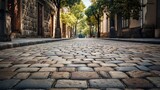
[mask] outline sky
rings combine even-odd
[[[86,7],[87,9],[91,4],[90,0],[82,0]]]

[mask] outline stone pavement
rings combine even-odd
[[[0,90],[160,90],[160,45],[128,42],[120,42],[107,40],[95,39],[73,39],[71,40],[61,41],[35,45],[26,46],[2,50],[0,52]]]

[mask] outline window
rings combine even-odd
[[[122,16],[122,28],[128,28],[129,26],[129,19],[124,19]]]

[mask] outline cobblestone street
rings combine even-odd
[[[0,90],[23,90],[21,89],[30,90],[160,90],[160,45],[152,44],[141,43],[125,42],[115,41],[96,39],[73,39],[71,40],[61,41],[49,43],[20,47],[10,49],[0,50]]]

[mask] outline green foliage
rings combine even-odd
[[[139,13],[141,9],[141,7],[140,0],[113,0],[113,3],[111,3],[107,4],[109,11],[110,12],[114,13],[115,14],[121,14],[124,18],[129,19],[131,17],[133,17],[135,19],[139,19]]]
[[[85,6],[82,1],[80,3],[73,6],[70,11],[72,12],[70,13],[73,13],[77,19],[78,20],[82,18],[83,18],[84,14],[83,14],[85,7]]]
[[[86,21],[86,17],[83,17],[80,21],[78,25],[78,30],[79,34],[81,30],[82,34],[87,35],[89,34],[89,27]]]
[[[70,13],[61,13],[61,21],[69,26],[72,26],[76,23],[77,19],[74,15],[75,14],[73,14],[69,12]]]

